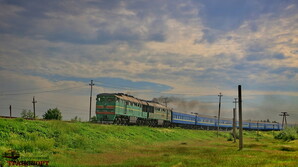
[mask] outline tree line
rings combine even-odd
[[[42,115],[43,119],[50,120],[61,120],[62,118],[62,116],[61,111],[57,108],[53,108],[55,109],[48,109],[46,113]],[[30,110],[23,109],[23,111],[21,113],[21,117],[27,119],[35,119],[34,117],[34,113]]]
[[[46,113],[42,115],[43,119],[50,120],[62,120],[62,115],[61,111],[57,108],[52,108],[54,109],[48,109]],[[23,109],[21,113],[21,117],[25,119],[35,119],[37,118],[37,116],[34,118],[34,113],[30,110]],[[73,122],[81,122],[81,118],[80,118],[77,116],[76,116],[70,120]],[[98,117],[95,116],[91,117],[91,122],[97,123],[95,122],[97,122],[97,118]]]

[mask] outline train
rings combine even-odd
[[[219,124],[217,118],[209,116],[197,114],[190,114],[178,112],[168,107],[157,102],[140,99],[128,94],[120,93],[101,93],[97,94],[96,101],[96,117],[99,123],[115,124],[120,125],[145,125],[155,127],[159,126],[166,127],[177,127],[199,129],[205,129],[210,130],[219,128],[223,130],[227,130],[232,129],[233,125],[233,121],[230,119],[220,119]],[[281,130],[282,126],[278,123],[262,122],[247,121],[243,121],[242,125],[243,129],[248,130],[261,130],[265,131],[274,130]],[[238,122],[236,122],[238,128]]]

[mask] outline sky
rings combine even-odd
[[[62,111],[63,119],[68,120],[77,116],[86,121],[89,115],[90,81],[94,80],[92,107],[92,115],[95,115],[95,98],[98,93],[106,93],[121,92],[130,94],[143,99],[149,99],[161,97],[168,97],[179,99],[189,105],[195,106],[182,108],[170,103],[174,110],[187,110],[182,112],[196,112],[213,116],[217,115],[219,98],[217,94],[222,93],[221,116],[231,119],[238,85],[242,85],[243,103],[243,119],[282,121],[281,112],[289,112],[288,122],[298,123],[298,1],[294,0],[192,0],[74,0],[25,0],[0,0],[0,115],[9,115],[8,106],[12,105],[13,116],[19,116],[23,109],[32,110],[32,97],[36,99],[36,113],[40,117],[50,108],[58,108]]]

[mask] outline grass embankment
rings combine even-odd
[[[229,132],[220,132],[220,137],[216,139],[216,132],[212,131],[187,130],[177,128],[173,129],[130,126],[103,125],[77,122],[73,123],[58,121],[32,121],[20,119],[0,119],[0,154],[12,148],[21,153],[21,157],[42,157],[49,156],[50,166],[218,166],[254,166],[258,165],[263,166],[294,166],[298,165],[297,160],[298,145],[297,140],[289,142],[274,139],[273,132],[260,132],[258,136],[253,132],[245,132],[245,147],[243,151],[237,151],[237,144],[227,140],[229,139]]]

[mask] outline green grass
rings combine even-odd
[[[238,152],[238,145],[230,140],[230,132],[221,132],[218,139],[215,131],[188,130],[177,128],[173,129],[130,126],[103,125],[78,122],[47,121],[15,119],[0,119],[0,154],[11,149],[19,151],[22,157],[49,157],[50,166],[178,166],[176,167],[185,166],[298,166],[297,160],[298,144],[297,140],[290,141],[278,140],[273,138],[280,132],[259,132],[259,136],[254,132],[244,132],[244,149]],[[0,161],[6,160],[1,157]]]

